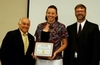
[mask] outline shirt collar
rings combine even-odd
[[[77,23],[77,27],[79,27],[79,24],[81,24],[82,28],[82,30],[85,24],[86,20],[82,21],[84,22],[79,23],[78,21]],[[78,29],[79,28],[77,28],[77,29]]]
[[[19,29],[21,33],[21,35],[26,34],[27,36],[28,32],[24,33]]]
[[[82,23],[81,21],[81,25],[83,27],[86,21],[85,19]],[[77,22],[78,26],[80,23],[78,22]]]
[[[86,21],[85,19],[83,22],[81,22],[81,25],[84,25]],[[79,22],[76,23],[80,24]]]

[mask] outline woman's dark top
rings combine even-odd
[[[49,36],[50,32],[48,32],[42,31],[41,34],[41,42],[48,42],[49,40]]]

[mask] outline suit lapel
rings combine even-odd
[[[87,31],[89,24],[88,26],[88,21],[86,21],[84,25],[83,29],[80,34],[79,36],[80,36],[86,31]]]
[[[73,28],[72,27],[73,32],[73,34],[72,32],[74,40],[72,41],[77,42],[77,23],[76,23],[72,26]],[[72,49],[75,49],[77,44],[78,43],[74,43],[73,46],[75,47]]]

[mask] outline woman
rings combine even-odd
[[[62,65],[62,52],[67,46],[67,40],[68,34],[66,30],[65,25],[59,22],[58,21],[58,15],[56,6],[52,5],[50,5],[47,9],[46,13],[46,17],[45,18],[46,22],[41,23],[38,25],[35,33],[37,43],[38,42],[50,42],[54,44],[54,51],[52,57],[46,58],[47,59],[41,58],[40,58],[32,54],[33,56],[33,58],[37,59],[37,64],[35,65]]]

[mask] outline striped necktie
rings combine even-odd
[[[23,34],[24,40],[24,51],[25,55],[28,48],[29,42],[28,44],[28,39],[27,34]]]

